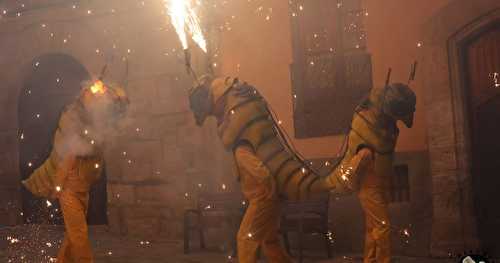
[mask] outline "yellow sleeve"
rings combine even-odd
[[[260,159],[257,157],[251,147],[243,145],[236,148],[235,152],[235,156],[236,162],[239,168],[252,176],[259,181],[263,181],[269,179],[271,176],[270,172]]]

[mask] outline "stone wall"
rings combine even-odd
[[[425,91],[425,109],[427,116],[428,137],[432,186],[433,217],[431,251],[432,255],[445,256],[451,253],[459,253],[467,249],[477,248],[478,244],[471,194],[471,178],[467,111],[464,97],[465,85],[463,81],[464,74],[461,70],[461,59],[459,55],[459,50],[463,41],[500,17],[500,5],[498,1],[481,0],[475,1],[455,0],[440,10],[422,26],[423,47],[419,56],[420,65],[422,72],[421,80]]]
[[[110,141],[106,150],[106,164],[108,183],[108,216],[110,229],[117,233],[152,238],[159,235],[175,238],[180,237],[182,212],[185,207],[192,205],[196,192],[220,190],[222,183],[230,190],[235,189],[228,156],[224,152],[216,137],[213,123],[202,129],[196,127],[188,107],[187,90],[193,81],[185,73],[182,49],[174,30],[168,21],[161,1],[85,1],[74,3],[53,0],[28,3],[18,12],[13,5],[0,20],[0,48],[3,54],[0,58],[2,89],[0,96],[0,144],[2,151],[0,158],[0,225],[21,223],[18,153],[19,140],[17,122],[17,102],[26,74],[31,71],[38,56],[50,53],[62,53],[76,58],[96,78],[104,64],[109,64],[105,80],[116,83],[128,82],[126,89],[131,100],[126,129],[122,130]],[[195,51],[193,60],[201,66],[204,58]],[[127,63],[129,69],[126,75]]]
[[[395,165],[405,164],[408,165],[410,194],[409,202],[398,202],[390,203],[389,208],[392,227],[392,245],[396,254],[417,256],[428,255],[430,243],[432,218],[432,205],[431,194],[428,189],[430,188],[431,180],[428,166],[429,162],[427,152],[402,152],[396,154]],[[357,197],[354,195],[345,197],[332,198],[330,208],[330,224],[334,239],[334,247],[336,251],[343,253],[362,252],[364,243],[364,216]],[[410,236],[409,238],[404,237],[400,231],[408,229]]]

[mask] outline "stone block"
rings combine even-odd
[[[176,146],[174,148],[170,145],[165,145],[164,143],[163,148],[163,168],[166,169],[166,172],[173,172],[185,170],[186,166],[186,161],[184,158],[183,153],[181,148]]]
[[[162,219],[166,219],[166,220],[178,218],[179,216],[175,211],[175,209],[173,209],[170,207],[164,207],[160,209],[160,216]]]
[[[107,207],[108,225],[108,226],[111,233],[121,235],[126,233],[126,229],[124,224],[124,220],[122,208],[117,206],[111,205]]]
[[[169,219],[161,219],[160,222],[160,233],[159,231],[160,236],[170,239],[182,239],[183,237],[183,222],[184,221],[179,218],[173,218]]]
[[[141,99],[137,98],[137,99],[130,98],[131,104],[130,102],[129,108],[127,114],[127,116],[134,117],[142,117],[146,115],[151,113],[151,100],[149,99]]]
[[[135,182],[147,180],[154,176],[154,172],[159,168],[154,166],[153,163],[157,164],[163,155],[162,152],[162,147],[160,141],[149,140],[147,141],[132,141],[122,148],[126,154],[124,155],[122,151],[122,159],[120,163],[123,174],[122,181]]]
[[[190,142],[198,145],[202,143],[204,137],[204,133],[207,132],[207,128],[194,125],[193,126],[194,117],[190,114],[189,113],[186,117],[186,125],[181,128],[176,132],[178,132],[178,136],[182,135],[181,140],[185,142],[189,141]]]
[[[109,184],[107,185],[108,203],[109,203],[113,205],[132,205],[136,203],[135,186],[130,184]]]
[[[185,112],[189,111],[188,89],[191,88],[191,84],[176,76],[165,76],[157,79],[157,97],[152,102],[152,114],[166,114],[180,112]]]
[[[445,220],[457,219],[461,217],[461,210],[460,212],[461,207],[459,206],[460,202],[460,193],[458,189],[447,189],[445,188],[438,193],[434,194],[432,198],[433,202],[433,218],[437,220],[440,219],[447,219]]]
[[[126,232],[128,236],[149,239],[153,239],[159,236],[160,230],[160,218],[142,217],[128,217],[125,219],[125,223],[127,231]]]
[[[161,211],[158,206],[150,206],[145,205],[141,206],[128,207],[124,208],[124,223],[126,230],[127,235],[135,237],[146,238],[153,238],[158,236],[160,231],[160,227]]]
[[[152,98],[157,97],[154,80],[154,79],[148,76],[143,77],[134,79],[129,81],[129,86],[126,90],[132,105],[136,101],[144,100],[148,101]]]
[[[126,148],[127,150],[127,156],[132,160],[139,163],[147,164],[151,164],[153,170],[157,170],[159,164],[163,158],[164,154],[163,153],[163,149],[161,140],[150,140],[146,141],[134,141],[129,143]]]
[[[157,125],[156,119],[150,115],[142,115],[144,116],[134,117],[129,119],[129,121],[124,129],[124,134],[131,140],[142,140],[140,141],[148,140],[152,140],[159,139],[159,135],[156,132],[155,126]]]
[[[422,65],[426,65],[421,68],[422,72],[422,81],[425,89],[433,92],[428,92],[424,93],[426,106],[440,100],[450,100],[450,89],[448,59],[447,47],[444,45],[434,46],[428,45],[424,45],[424,52],[429,55],[422,57]],[[426,77],[431,76],[433,77]]]
[[[150,179],[153,173],[153,169],[151,163],[152,162],[142,162],[132,159],[126,159],[128,160],[123,160],[121,164],[122,166],[123,175],[121,181],[125,183],[134,183],[144,181]]]
[[[181,145],[178,139],[177,130],[177,128],[173,129],[169,126],[168,126],[163,129],[163,133],[161,137],[161,141],[164,146],[176,147],[180,145]]]
[[[431,178],[432,186],[435,194],[437,193],[454,191],[458,185],[457,180],[457,175],[456,171],[443,171],[439,173],[434,173]]]
[[[452,106],[450,101],[436,101],[431,105],[427,106],[428,110],[427,119],[427,124],[433,128],[428,130],[428,136],[430,140],[428,145],[435,145],[450,144],[454,142],[454,134],[452,129],[454,121],[454,117],[452,113]]]
[[[180,113],[176,113],[163,115],[154,116],[154,121],[155,135],[162,139],[166,138],[164,137],[176,136],[180,129],[186,126],[189,122],[190,114],[185,112]]]
[[[123,161],[120,154],[115,154],[117,155],[113,155],[113,157],[105,157],[106,162],[105,164],[106,174],[108,182],[119,182],[121,179],[123,174],[121,162]]]
[[[171,98],[167,100],[163,100],[157,99],[152,101],[151,109],[151,113],[156,115],[171,114],[187,112],[189,109],[188,101],[187,96],[184,96],[184,98]]]
[[[431,252],[433,255],[446,256],[450,253],[456,254],[459,253],[463,253],[464,245],[463,227],[461,224],[461,220],[446,220],[434,219],[432,225]]]
[[[188,90],[191,88],[192,84],[190,81],[183,76],[179,76],[175,74],[166,75],[160,76],[156,78],[156,87],[158,91],[158,99],[162,100],[183,99],[188,100]]]
[[[140,200],[141,204],[146,205],[160,205],[175,204],[177,200],[181,199],[182,195],[173,189],[172,185],[164,184],[158,185],[145,185],[137,186],[135,190],[136,192],[136,196],[137,200]]]
[[[429,149],[429,154],[432,161],[431,164],[431,170],[433,174],[446,171],[454,171],[459,168],[457,167],[456,152],[456,148],[452,145],[444,146],[440,147],[434,146]]]
[[[157,98],[160,100],[167,100],[172,99],[173,92],[170,89],[177,88],[175,83],[177,82],[174,75],[170,74],[166,74],[156,77],[155,82],[155,87],[157,90]],[[187,95],[187,91],[186,94],[184,95]]]
[[[160,218],[162,215],[162,209],[166,207],[162,206],[148,205],[137,205],[135,206],[127,206],[123,208],[124,217],[126,218],[141,217],[156,218]]]

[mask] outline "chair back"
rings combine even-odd
[[[302,201],[286,201],[284,207],[283,214],[284,216],[304,214],[315,214],[324,216],[328,216],[329,200],[329,194],[322,194],[310,199]]]
[[[198,209],[201,211],[220,211],[241,210],[245,207],[246,203],[244,198],[241,193],[233,192],[224,192],[220,193],[200,193],[198,197]]]

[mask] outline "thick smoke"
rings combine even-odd
[[[118,89],[108,85],[104,93],[92,93],[89,87],[94,83],[84,82],[82,90],[77,100],[67,107],[61,116],[58,129],[55,136],[55,145],[58,155],[62,158],[69,155],[74,156],[87,156],[96,154],[101,149],[105,142],[110,140],[115,135],[120,132],[121,128],[126,124],[126,115],[128,107],[128,100]]]

